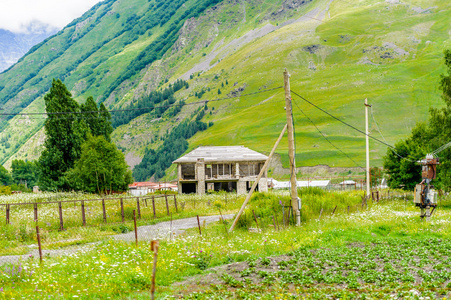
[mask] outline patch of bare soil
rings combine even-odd
[[[291,257],[286,255],[282,255],[251,261],[237,262],[212,268],[208,269],[209,273],[193,276],[181,282],[177,282],[172,286],[177,287],[178,293],[174,296],[182,297],[187,294],[204,290],[209,287],[219,285],[223,285],[231,275],[236,280],[254,284],[260,284],[264,277],[260,274],[274,273],[280,270],[278,263],[282,261],[289,261]],[[247,270],[251,270],[253,272],[247,272]]]

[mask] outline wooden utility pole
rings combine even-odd
[[[242,214],[256,187],[261,178],[266,171],[270,161],[285,132],[287,129],[287,125],[285,125],[278,139],[273,147],[273,148],[262,168],[256,180],[252,186],[250,191],[249,191],[247,196],[240,209],[240,210],[234,220],[230,229],[229,228],[229,232],[232,232],[237,224],[239,219]],[[199,230],[200,232],[200,227]]]
[[[289,148],[290,172],[291,198],[292,207],[296,217],[296,225],[300,227],[300,213],[299,200],[297,190],[296,170],[295,157],[294,132],[293,120],[292,115],[292,103],[290,87],[290,80],[289,82],[290,75],[285,68],[284,77],[285,98],[286,102],[286,113],[288,129],[288,144]]]
[[[369,153],[369,138],[368,119],[368,107],[371,107],[371,105],[369,105],[367,99],[365,99],[365,104],[364,102],[365,108],[365,118],[366,146],[366,175],[367,187],[366,192],[367,198],[369,197],[370,193],[370,172]]]

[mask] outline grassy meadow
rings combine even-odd
[[[261,230],[247,231],[248,227],[257,227],[253,218],[232,233],[227,233],[231,220],[203,227],[201,236],[196,228],[190,229],[181,235],[170,239],[160,240],[157,268],[157,298],[220,299],[297,299],[301,298],[312,299],[336,298],[345,299],[410,299],[450,297],[451,266],[449,262],[450,215],[451,201],[444,198],[440,200],[440,205],[429,222],[420,219],[419,211],[408,197],[391,193],[391,197],[377,203],[370,202],[362,210],[360,192],[323,192],[313,188],[300,191],[303,202],[303,215],[310,215],[299,228],[284,223],[283,216],[275,213],[289,200],[288,193],[255,194],[246,212],[254,210]],[[0,299],[149,299],[153,257],[148,242],[130,243],[105,239],[64,256],[44,258],[42,265],[36,257],[25,258],[17,265],[6,264],[0,265]],[[185,210],[200,214],[218,214],[215,210],[220,207],[226,211],[223,195],[210,195],[208,199],[198,199],[197,208],[185,206]],[[235,202],[228,200],[229,212],[237,211],[243,199],[238,197]],[[334,214],[327,208],[340,206]],[[272,216],[278,216],[274,227]],[[348,214],[347,206],[355,206]],[[186,205],[194,199],[187,197]],[[320,215],[321,207],[325,211]]]

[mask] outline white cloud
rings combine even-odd
[[[43,23],[60,29],[69,23],[74,19],[80,16],[100,0],[0,0],[0,28],[16,32],[26,32],[31,24],[36,24]]]

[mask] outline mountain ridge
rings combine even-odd
[[[135,102],[152,90],[165,87],[179,78],[188,79],[190,88],[177,92],[176,97],[189,103],[199,99],[196,94],[202,93],[200,100],[212,99],[232,93],[251,93],[266,88],[282,85],[282,71],[286,66],[292,74],[292,89],[354,125],[363,129],[363,98],[371,99],[375,118],[385,118],[378,127],[374,121],[371,128],[374,134],[379,126],[390,144],[405,136],[416,122],[427,119],[427,107],[441,105],[437,83],[441,69],[441,55],[444,48],[450,46],[447,30],[451,30],[445,21],[450,15],[450,9],[438,1],[409,0],[402,3],[367,1],[352,4],[336,1],[267,1],[263,0],[235,1],[221,1],[206,9],[198,16],[185,20],[177,33],[175,41],[161,57],[121,83],[110,95],[103,95],[109,108],[119,108]],[[204,118],[206,122],[214,121],[214,126],[190,139],[189,149],[201,145],[243,144],[257,151],[267,152],[284,119],[282,90],[267,95],[242,97],[225,102],[212,102],[211,110]],[[98,86],[97,95],[107,91],[114,79],[114,70],[125,69],[132,58],[164,32],[163,28],[157,27],[151,33],[137,36],[130,35],[118,36],[102,46],[68,72],[65,80],[76,99],[82,99]],[[159,142],[148,142],[157,140],[193,111],[186,105],[175,118],[153,121],[145,114],[130,123],[116,128],[112,138],[129,156],[142,158],[147,147],[158,148]],[[295,106],[298,148],[297,161],[299,166],[326,164],[330,166],[356,166],[339,151],[331,147],[308,119]],[[364,163],[363,137],[334,123],[320,112],[303,104],[298,97],[295,101],[329,140],[359,163]],[[117,17],[121,20],[128,20],[135,12],[143,13],[145,5],[137,5],[140,1],[136,0],[129,3],[132,7],[124,17],[117,1],[102,2],[95,8],[73,24],[79,24],[79,31],[90,24],[89,17],[106,21]],[[0,144],[0,151],[5,151],[2,162],[7,164],[15,157],[25,158],[27,145],[19,155],[13,156],[29,137],[21,139],[16,150],[7,152],[4,145]],[[377,144],[371,144],[374,164],[379,165],[386,148]],[[17,117],[9,120],[2,135],[15,135],[13,127],[22,132]],[[42,111],[43,105],[38,96],[24,111]],[[34,130],[30,136],[40,131],[43,120],[28,119]],[[279,152],[283,164],[287,165],[286,145],[281,145]],[[0,74],[0,86],[10,80]],[[184,11],[177,11],[171,20],[175,21]],[[120,50],[108,44],[121,45],[131,41]],[[186,1],[185,11],[195,1]],[[393,110],[389,102],[395,103],[399,109]],[[416,7],[429,7],[419,11]],[[272,100],[256,105],[268,98]],[[99,24],[91,29],[103,27]]]

